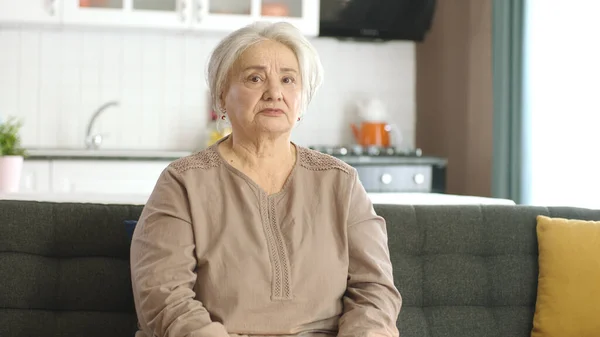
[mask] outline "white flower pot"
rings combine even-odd
[[[20,182],[23,165],[23,156],[0,156],[0,193],[13,193],[19,191]]]

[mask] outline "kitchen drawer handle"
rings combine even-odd
[[[177,4],[178,4],[178,8],[180,19],[180,21],[185,22],[186,20],[187,1],[188,0],[179,0]]]
[[[195,7],[196,18],[198,22],[201,22],[203,18],[204,4],[204,0],[196,0],[196,9]]]
[[[50,16],[54,16],[56,13],[56,0],[46,0],[45,3],[45,8],[48,13]]]

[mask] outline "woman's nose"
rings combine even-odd
[[[282,98],[282,90],[281,85],[282,84],[277,81],[269,81],[268,80],[266,89],[263,95],[263,99],[266,100],[275,100],[280,101]]]

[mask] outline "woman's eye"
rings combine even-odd
[[[257,83],[261,81],[261,78],[258,76],[252,76],[249,78],[251,82]]]
[[[286,84],[290,84],[295,82],[294,78],[290,77],[285,77],[284,76],[283,81]]]

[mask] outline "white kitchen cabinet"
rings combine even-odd
[[[192,0],[191,29],[199,31],[208,31],[227,32],[235,30],[251,23],[256,20],[258,11],[260,6],[260,0]]]
[[[43,193],[50,192],[51,188],[50,182],[51,168],[51,162],[46,160],[24,160],[20,183],[20,192],[31,193]]]
[[[272,21],[286,21],[296,25],[306,36],[318,36],[320,0],[314,0],[21,0],[17,1],[7,0],[0,0],[0,22],[33,23],[50,23],[79,26],[93,26],[128,27],[182,31],[216,32],[227,33],[259,20]]]
[[[195,30],[228,32],[232,31],[259,20],[275,22],[278,21],[284,21],[292,23],[303,32],[306,36],[318,36],[320,0],[193,0],[191,17],[192,27]]]
[[[68,193],[75,194],[80,193],[103,194],[150,194],[154,187],[162,171],[169,165],[169,161],[139,161],[99,160],[53,160],[51,172],[52,193]]]
[[[63,24],[130,27],[181,29],[185,29],[189,26],[192,0],[57,0],[62,1],[63,7]]]
[[[320,0],[262,0],[262,6],[267,6],[262,9],[268,10],[269,6],[282,4],[287,8],[288,14],[284,19],[276,16],[269,16],[261,15],[259,19],[269,21],[286,21],[291,23],[303,32],[307,36],[317,36],[319,32],[320,6]],[[272,10],[277,10],[276,7]]]
[[[26,23],[60,23],[61,17],[61,0],[0,0],[0,23],[13,23],[17,24]]]

